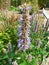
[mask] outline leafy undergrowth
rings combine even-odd
[[[48,41],[47,36],[48,38],[48,33],[44,32],[41,34],[38,32],[36,33],[32,32],[32,28],[30,34],[31,41],[30,48],[24,52],[19,50],[17,47],[18,34],[17,33],[17,27],[18,23],[16,22],[17,23],[13,25],[15,25],[13,29],[10,24],[9,26],[8,26],[4,32],[0,32],[0,65],[12,65],[12,63],[10,62],[16,61],[18,64],[19,65],[38,65],[38,62],[40,64],[42,62],[43,58],[43,56],[46,56],[44,55],[49,56],[49,49],[48,51],[49,47],[47,43]],[[10,52],[8,52],[8,46],[9,40],[12,45],[12,51]],[[40,41],[37,40],[41,39],[40,40]],[[41,43],[41,44],[40,45],[40,43]],[[45,47],[46,47],[46,48],[45,49]],[[11,61],[10,60],[11,58]]]
[[[7,26],[6,24],[6,27],[4,31],[0,31],[0,65],[15,65],[13,63],[15,60],[16,62],[15,61],[16,64],[17,65],[41,65],[41,64],[43,60],[43,56],[46,56],[46,58],[49,57],[49,45],[47,44],[48,40],[49,33],[45,31],[40,30],[36,32],[33,32],[33,27],[31,22],[30,36],[31,42],[31,43],[29,47],[30,48],[25,51],[24,52],[19,50],[17,46],[18,43],[17,42],[18,38],[19,40],[18,35],[18,30],[17,32],[18,24],[19,24],[15,19],[14,22],[12,22],[13,20],[13,17],[11,21],[11,19],[8,19],[7,22],[6,20],[6,16],[5,18],[4,16],[0,18],[1,21],[5,21],[6,21]],[[9,10],[13,10],[13,6],[12,8]],[[14,10],[15,12],[15,7]],[[9,48],[10,48],[10,49],[9,50]]]

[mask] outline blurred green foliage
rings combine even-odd
[[[23,0],[11,0],[11,5],[16,7],[17,6],[21,5],[21,1]]]
[[[14,6],[18,6],[26,2],[28,3],[31,2],[33,8],[35,9],[37,9],[37,5],[40,9],[46,6],[47,2],[49,2],[49,0],[11,0],[11,4]],[[36,4],[36,8],[35,7]]]
[[[0,65],[12,65],[12,63],[10,63],[10,57],[12,59],[12,61],[17,61],[18,65],[39,65],[37,64],[37,59],[39,61],[40,64],[42,61],[43,60],[43,56],[47,55],[46,56],[49,56],[49,45],[47,43],[48,42],[48,39],[47,39],[49,35],[49,33],[46,32],[46,31],[43,32],[41,29],[39,32],[37,32],[36,33],[32,31],[33,30],[33,26],[31,25],[31,29],[30,29],[31,31],[30,31],[30,39],[31,39],[31,44],[30,44],[30,48],[24,52],[19,50],[17,47],[17,40],[18,40],[18,32],[17,32],[17,26],[18,26],[18,23],[17,20],[13,24],[11,23],[12,21],[11,20],[8,22],[7,26],[4,31],[0,31]],[[21,2],[22,0],[17,0],[17,2],[16,2],[16,0],[12,0],[12,4],[13,6],[10,7],[9,9],[10,11],[18,11],[18,9],[14,7],[14,6],[18,6],[23,3]],[[8,44],[10,40],[10,43],[12,44],[12,52],[8,52]],[[39,49],[37,45],[37,41],[40,38],[41,41],[43,43],[40,45]],[[39,0],[39,3],[40,3],[39,5],[41,4],[42,5],[41,3],[43,3],[45,7],[46,0]],[[0,21],[4,21],[5,22],[6,21],[6,17],[3,15],[3,17],[0,17]],[[33,57],[31,61],[30,60],[28,60],[28,58],[26,58],[30,53]],[[26,0],[27,3],[29,3],[29,2],[34,3],[35,6],[35,0]],[[3,49],[6,49],[7,53],[4,53],[4,50]],[[34,9],[34,12],[36,10],[36,6],[34,7],[33,9]],[[38,3],[38,0],[36,1],[36,5]],[[33,4],[31,4],[33,8]],[[41,32],[43,33],[41,34]],[[47,47],[45,48],[45,46]],[[18,3],[16,4],[16,3]],[[33,24],[31,23],[31,24]],[[24,0],[25,1],[25,0]],[[35,8],[35,9],[34,8]],[[32,11],[33,11],[33,10]],[[29,62],[30,61],[30,62]]]
[[[17,61],[18,65],[38,65],[37,62],[38,59],[39,63],[41,63],[43,58],[43,56],[48,55],[49,53],[48,48],[49,50],[49,46],[47,45],[48,39],[47,38],[49,34],[45,32],[39,31],[41,32],[34,33],[32,30],[33,28],[31,24],[31,28],[30,35],[31,41],[30,48],[24,52],[20,51],[17,47],[18,34],[16,33],[18,33],[17,30],[18,22],[16,21],[12,24],[10,21],[5,31],[1,32],[0,33],[0,62],[1,60],[0,65],[12,65],[12,63],[10,63],[10,58],[11,58],[13,62],[14,60]],[[8,50],[8,44],[9,40],[12,45],[12,52],[4,53],[4,50],[2,49],[6,49],[7,52]],[[39,37],[42,43],[40,46],[40,48],[37,47],[37,40],[39,39]],[[33,57],[31,61],[25,58],[29,55],[30,53]],[[42,34],[39,33],[42,32]],[[45,48],[46,45],[46,50]],[[39,42],[39,44],[40,44],[40,43]]]
[[[18,12],[18,8],[13,6],[11,6],[7,9],[10,11],[14,11]]]

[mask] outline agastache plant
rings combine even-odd
[[[31,10],[31,6],[30,8],[26,3],[18,8],[21,10],[21,15],[19,19],[18,17],[18,21],[20,24],[18,26],[18,34],[19,38],[18,43],[18,48],[21,50],[25,50],[29,48],[30,41],[29,32],[30,34],[30,29],[31,25],[30,27],[30,21],[32,17],[29,15],[29,11]]]

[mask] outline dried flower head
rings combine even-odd
[[[30,54],[26,56],[26,58],[30,63],[34,57]]]
[[[6,52],[8,51],[4,48],[2,49],[4,54],[8,53]]]
[[[15,60],[14,62],[13,60],[12,65],[18,65],[18,64]]]
[[[8,44],[8,52],[11,52],[12,50],[12,46],[10,42]]]

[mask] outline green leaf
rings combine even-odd
[[[6,55],[2,58],[0,58],[0,60],[8,59],[9,58],[8,55]]]
[[[25,61],[20,64],[21,65],[27,65],[27,62]]]

